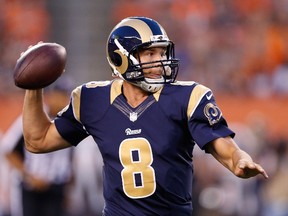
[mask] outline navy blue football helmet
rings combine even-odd
[[[135,85],[140,87],[144,90],[150,92],[156,92],[166,83],[170,83],[174,82],[178,74],[179,60],[175,59],[174,46],[173,42],[169,40],[168,36],[162,26],[154,20],[146,17],[131,17],[123,19],[119,24],[117,24],[111,32],[108,38],[106,50],[107,52],[107,58],[114,75],[119,77]],[[166,47],[166,59],[153,62],[148,62],[142,63],[138,61],[137,56],[139,50],[147,49],[151,47]],[[152,67],[163,67],[163,72],[162,77],[158,79],[152,79],[144,77],[143,69]]]

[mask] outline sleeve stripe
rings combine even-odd
[[[122,93],[122,89],[123,81],[119,79],[115,80],[114,80],[111,85],[110,100],[110,104],[114,103],[113,102],[116,98],[117,97]]]
[[[195,86],[195,87],[192,91],[190,97],[187,110],[187,116],[189,120],[195,111],[198,105],[205,94],[210,91],[210,89],[202,85],[199,84]]]
[[[77,88],[73,90],[72,95],[72,104],[73,112],[75,119],[80,122],[80,103],[81,93],[82,87],[80,86],[78,87]]]

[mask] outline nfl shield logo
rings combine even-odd
[[[133,113],[130,113],[130,121],[135,122],[137,120],[138,116],[139,115],[135,112],[131,112]]]

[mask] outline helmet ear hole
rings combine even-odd
[[[115,66],[117,66],[117,67],[122,65],[122,60],[121,56],[117,53],[114,53],[112,60]]]

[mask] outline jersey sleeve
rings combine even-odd
[[[82,124],[80,120],[80,116],[81,96],[81,92],[82,86],[78,87],[73,91],[71,95],[71,99],[69,105],[60,112],[58,114],[54,121],[56,127],[60,135],[67,141],[71,144],[75,146],[89,135]]]
[[[208,88],[202,85],[198,84],[193,90],[190,98],[188,107],[189,113],[188,112],[189,125],[189,129],[192,136],[197,145],[202,149],[205,149],[205,145],[211,141],[221,137],[225,137],[229,136],[234,137],[235,133],[229,128],[227,123],[220,109],[217,105],[212,91]]]

